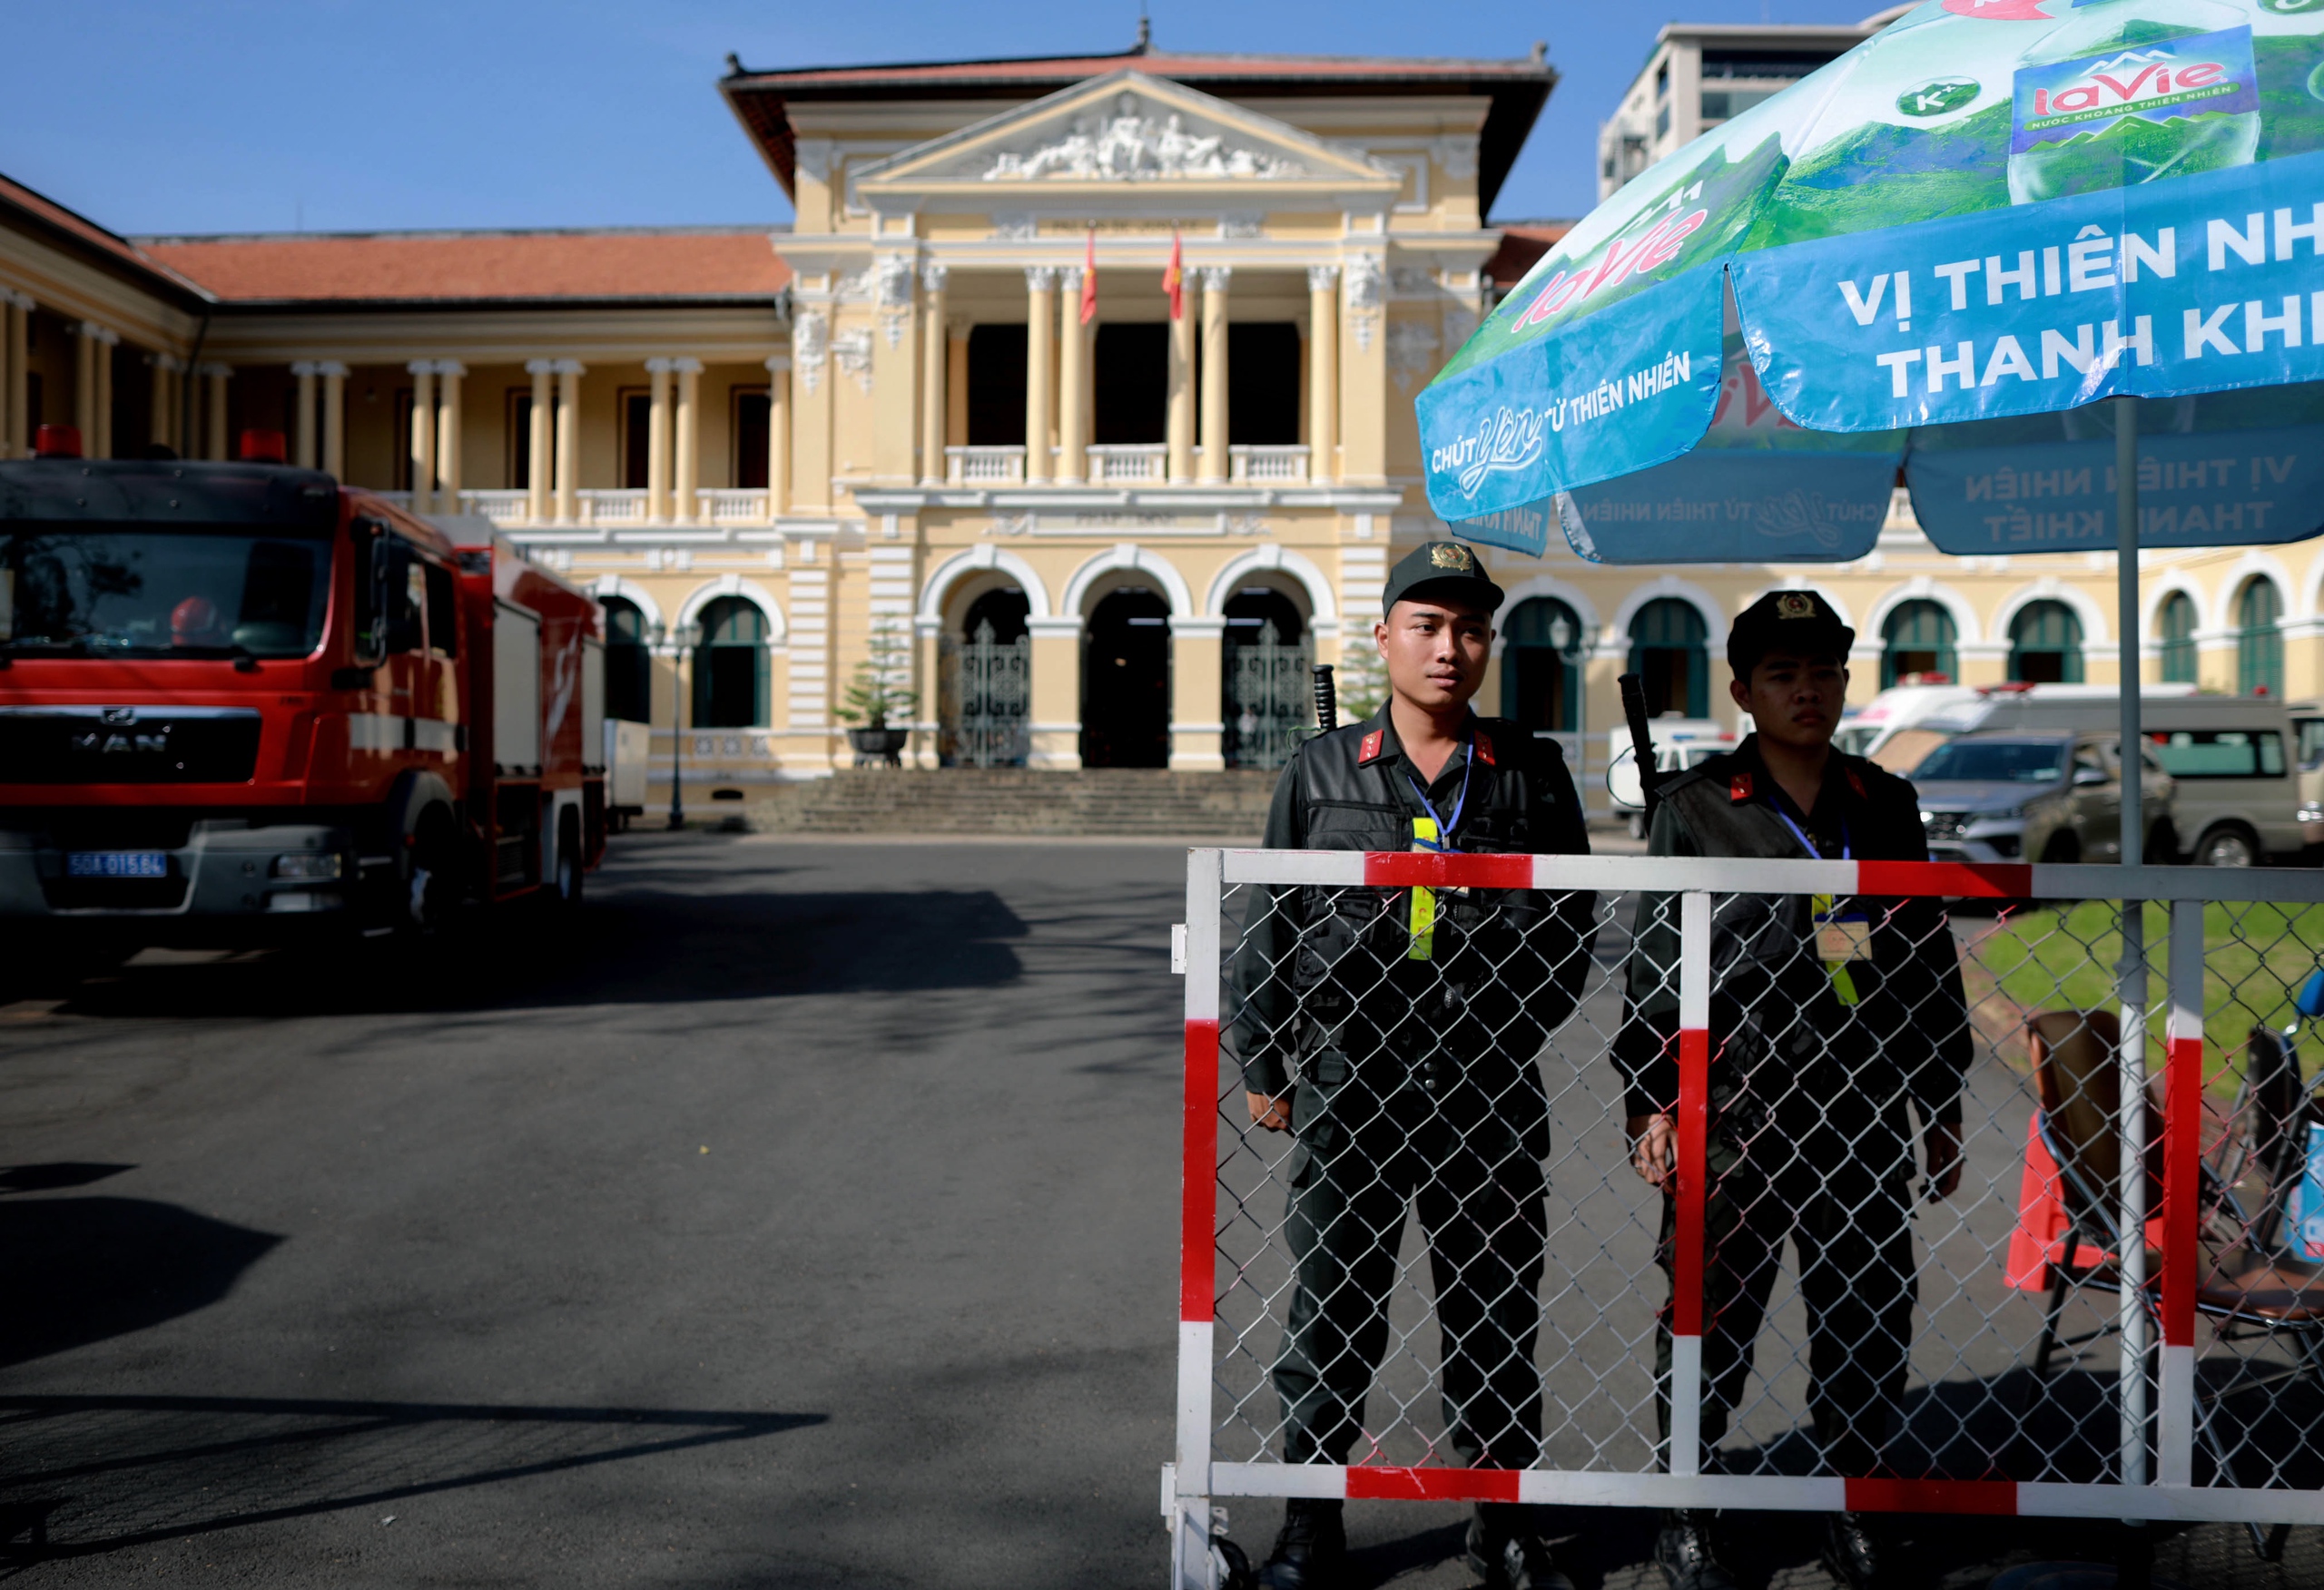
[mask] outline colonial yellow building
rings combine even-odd
[[[846,764],[845,692],[869,664],[911,692],[913,761],[1207,768],[1273,765],[1302,713],[1307,661],[1337,662],[1365,639],[1388,563],[1441,527],[1425,506],[1410,399],[1557,230],[1488,225],[1492,201],[1557,78],[1548,63],[1173,54],[1143,44],[1120,55],[728,74],[718,85],[796,210],[793,229],[122,239],[32,191],[0,182],[0,447],[21,452],[39,422],[77,424],[93,454],[223,456],[244,428],[282,429],[295,456],[478,532],[487,522],[596,592],[608,607],[612,710],[655,723],[661,767],[682,707],[689,782],[734,794]],[[1873,555],[1844,568],[1691,567],[1665,574],[1492,555],[1506,587],[1499,707],[1546,731],[1604,739],[1623,669],[1645,672],[1659,708],[1728,719],[1718,658],[1728,616],[1770,584],[1817,583],[1861,631],[1857,696],[1900,674],[2112,680],[2112,559],[2081,555],[1950,559],[1934,552],[1900,503]],[[2309,545],[2152,557],[2142,623],[2149,675],[2304,694],[2324,691],[2324,555]]]

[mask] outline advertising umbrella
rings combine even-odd
[[[1846,54],[1667,157],[1578,224],[1482,324],[1416,401],[1429,496],[1437,514],[1473,540],[1540,555],[1554,533],[1584,559],[1610,564],[1849,561],[1872,550],[1899,474],[1929,540],[1960,555],[2117,550],[2124,744],[2138,740],[2138,549],[2295,541],[2324,531],[2324,0],[1928,0]],[[2124,833],[2142,834],[2138,778],[2122,784]]]

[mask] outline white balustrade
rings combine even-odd
[[[1090,478],[1094,484],[1156,482],[1165,478],[1167,447],[1163,444],[1111,444],[1088,447]]]
[[[526,490],[464,489],[458,495],[462,513],[485,517],[497,528],[524,524],[529,521],[528,494]]]
[[[641,488],[628,489],[591,489],[577,492],[579,515],[584,525],[615,525],[643,524],[646,518],[646,491]]]
[[[1015,483],[1025,480],[1026,447],[1017,446],[946,447],[948,484],[973,486]]]
[[[1230,478],[1235,481],[1263,484],[1282,483],[1304,483],[1308,477],[1308,447],[1246,445],[1230,446]]]
[[[764,488],[704,488],[697,491],[696,518],[698,523],[714,525],[760,523],[765,519],[768,493]]]

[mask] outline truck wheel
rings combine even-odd
[[[2260,865],[2259,848],[2253,836],[2239,827],[2223,825],[2205,833],[2197,844],[2194,859],[2196,865],[2209,867],[2241,868]]]
[[[552,890],[556,905],[569,910],[579,907],[584,900],[586,871],[579,816],[577,812],[567,810],[560,821],[556,855]]]

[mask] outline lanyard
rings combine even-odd
[[[1457,847],[1452,843],[1453,836],[1463,813],[1471,772],[1474,763],[1474,739],[1472,729],[1469,740],[1463,750],[1463,770],[1461,787],[1449,821],[1440,820],[1433,803],[1419,783],[1407,773],[1407,782],[1434,825],[1436,838],[1414,841],[1430,850],[1443,853],[1457,853]]]
[[[1843,917],[1837,911],[1837,902],[1832,896],[1817,895],[1811,903],[1811,919],[1820,961],[1839,1005],[1850,1008],[1861,1002],[1850,963],[1863,958],[1869,946],[1869,928],[1860,912]],[[1813,859],[1822,859],[1821,851],[1777,801],[1770,800],[1769,807]],[[1852,841],[1844,819],[1842,860],[1852,860]]]
[[[1823,859],[1820,850],[1809,839],[1804,830],[1774,801],[1770,800],[1769,808],[1798,841],[1811,859]],[[1843,851],[1839,859],[1844,861],[1852,859],[1852,839],[1846,825],[1843,819]]]

